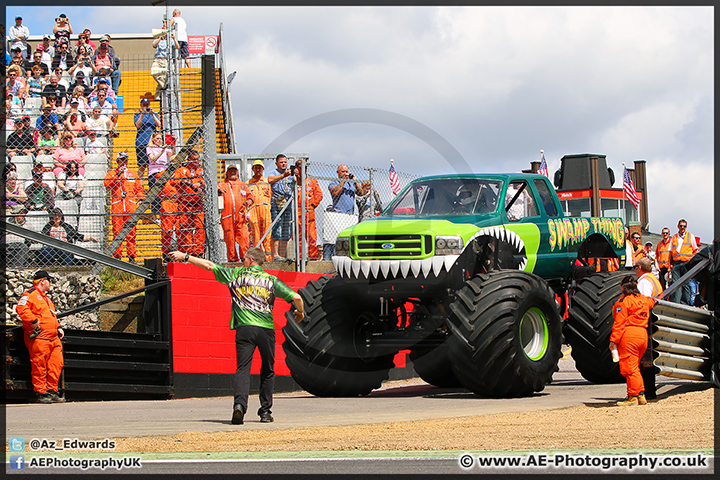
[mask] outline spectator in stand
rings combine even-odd
[[[5,180],[5,196],[3,200],[4,206],[6,209],[15,210],[19,209],[19,207],[23,206],[27,198],[24,188],[21,182],[20,182],[16,171],[9,171]]]
[[[74,87],[73,89],[68,102],[71,108],[73,104],[77,104],[76,109],[83,114],[85,121],[90,116],[92,112],[90,108],[84,95],[84,87],[82,85]]]
[[[89,96],[87,97],[90,102],[97,100],[98,93],[103,92],[106,94],[107,98],[111,99],[117,103],[116,99],[116,95],[114,91],[109,87],[110,81],[106,78],[102,78],[102,80],[96,78],[97,81],[93,87]]]
[[[658,276],[663,289],[664,290],[667,284],[666,277],[670,268],[670,264],[672,245],[672,240],[670,236],[670,231],[668,227],[663,227],[661,232],[662,236],[662,240],[658,244],[656,250],[656,260],[659,271]]]
[[[178,220],[180,233],[178,240],[178,248],[195,256],[203,256],[205,248],[204,203],[203,205],[205,183],[204,178],[204,171],[200,164],[200,156],[198,151],[192,149],[187,160],[174,174],[179,181],[178,188],[178,208],[181,213]]]
[[[110,78],[112,85],[113,92],[117,93],[121,82],[121,75],[114,54],[110,52],[109,41],[109,37],[105,35],[101,38],[98,50],[92,58],[95,68],[99,71],[104,68],[106,70],[105,74]]]
[[[49,211],[49,220],[42,230],[43,234],[62,241],[73,244],[78,241],[86,242],[91,241],[97,243],[98,239],[88,235],[81,234],[73,227],[65,222],[64,215],[60,208],[54,208]],[[44,265],[64,265],[68,266],[73,264],[73,255],[72,253],[45,245],[40,249],[40,257],[45,262]]]
[[[62,41],[58,44],[56,44],[56,52],[53,60],[52,67],[54,71],[57,67],[63,70],[63,72],[68,71],[76,63],[72,54],[69,50],[69,41]]]
[[[52,69],[52,61],[55,54],[55,49],[51,42],[52,37],[48,34],[43,35],[42,43],[36,48],[42,47],[43,53],[43,61],[47,64],[50,69]]]
[[[90,56],[81,53],[77,58],[76,64],[67,71],[70,77],[76,79],[67,90],[72,91],[72,86],[81,83],[87,88],[87,96],[91,91],[89,84],[88,79],[97,73],[94,63],[91,62]]]
[[[23,112],[23,108],[21,100],[17,97],[14,97],[12,93],[8,92],[6,96],[5,111],[7,121],[6,126],[7,130],[12,130],[16,121],[19,121],[21,117]]]
[[[89,37],[84,32],[78,35],[78,40],[73,48],[73,52],[76,57],[80,57],[82,55],[87,55],[92,58],[95,50],[89,43]]]
[[[59,84],[59,76],[54,73],[50,75],[49,83],[43,88],[43,96],[45,100],[44,104],[47,103],[48,98],[52,96],[56,98],[56,107],[63,111],[66,107],[67,101],[67,91],[65,86]]]
[[[698,252],[698,246],[694,235],[687,231],[687,220],[681,219],[678,224],[678,232],[672,237],[671,244],[671,276],[674,282],[681,278],[686,272],[685,264]],[[689,282],[685,282],[680,289],[675,291],[668,300],[677,303],[681,303],[686,305],[690,305],[692,292]]]
[[[20,120],[15,122],[15,130],[7,137],[6,144],[6,154],[9,159],[12,159],[15,155],[24,156],[29,155],[34,157],[36,146],[32,133],[27,127],[30,120],[30,116],[23,116]]]
[[[44,80],[47,82],[50,70],[48,66],[42,60],[42,50],[37,49],[33,52],[32,61],[27,64],[26,70],[32,71],[33,67],[36,65],[40,66],[41,70],[41,74]],[[41,46],[37,47],[40,48]]]
[[[32,75],[26,80],[27,93],[27,97],[32,98],[38,98],[42,96],[42,92],[44,87],[46,83],[45,78],[42,72],[41,64],[34,64],[31,71]]]
[[[263,176],[264,168],[264,164],[261,159],[257,159],[252,164],[253,177],[247,182],[253,197],[254,202],[250,208],[250,221],[251,245],[261,248],[265,253],[267,262],[273,261],[273,241],[271,231],[268,230],[271,224],[271,213],[270,206],[272,194],[271,187],[267,179]],[[267,233],[261,247],[259,241],[265,233]]]
[[[74,144],[74,138],[72,132],[64,131],[60,136],[59,146],[58,146],[53,155],[54,167],[53,172],[57,178],[61,172],[65,171],[66,165],[71,161],[77,162],[80,174],[84,175],[85,171],[84,166],[87,161],[86,157],[82,148]]]
[[[129,218],[136,210],[139,202],[145,195],[140,181],[128,168],[128,157],[126,152],[119,152],[117,156],[117,168],[108,172],[104,181],[105,188],[109,190],[111,197],[112,227],[113,237],[116,237]],[[127,254],[131,262],[135,263],[137,254],[136,249],[136,228],[134,227],[125,238]],[[122,258],[122,245],[112,254],[116,258]]]
[[[73,32],[69,19],[63,12],[59,17],[55,19],[55,24],[53,28],[53,32],[55,36],[55,44],[56,48],[60,43],[66,43],[69,45],[70,40],[70,36]]]
[[[26,58],[30,58],[30,48],[27,41],[30,35],[28,27],[22,24],[22,16],[16,16],[15,21],[15,25],[10,27],[8,30],[8,39],[11,49],[16,48],[20,48]]]
[[[305,213],[307,228],[307,246],[308,254],[307,258],[311,260],[320,260],[320,254],[317,245],[317,234],[315,216],[315,210],[320,203],[323,197],[321,189],[315,179],[306,178],[303,182],[302,167],[303,159],[298,159],[295,164],[295,172],[297,187],[297,199],[298,217],[300,225],[298,242],[300,246],[301,257],[302,255],[302,241],[306,238],[303,233],[302,216],[303,197],[305,204]]]
[[[355,187],[354,176],[349,173],[348,165],[340,164],[337,170],[338,181],[329,182],[328,188],[331,195],[333,204],[328,210],[328,212],[340,213],[346,215],[354,217],[355,197],[356,192]],[[331,260],[335,251],[334,236],[329,240],[333,243],[324,243],[323,248],[323,260]],[[325,235],[327,238],[328,230],[333,228],[326,223],[325,226]]]
[[[8,79],[6,83],[6,91],[12,93],[13,96],[23,102],[26,96],[26,86],[24,76],[21,69],[16,65],[11,65],[7,70]]]
[[[80,118],[84,123],[87,119],[87,116],[79,109],[80,103],[80,97],[74,96],[73,94],[70,98],[68,102],[68,109],[66,113],[60,118],[63,123],[69,116],[69,115],[73,110],[78,112]]]
[[[38,147],[37,149],[38,155],[53,155],[56,148],[58,144],[57,139],[56,128],[52,125],[45,125],[40,131],[41,136],[38,142]]]
[[[156,132],[151,135],[151,142],[146,148],[146,154],[149,162],[148,179],[149,188],[153,187],[158,176],[157,174],[163,172],[167,167],[174,155],[174,151],[172,147],[165,144],[163,140],[163,134],[160,132]],[[160,214],[160,201],[156,198],[152,203],[151,211],[154,216]]]
[[[153,46],[155,49],[155,53],[153,62],[151,66],[151,76],[153,77],[157,84],[155,95],[156,100],[160,100],[160,91],[165,89],[167,87],[168,59],[168,51],[167,32],[163,35],[158,37],[153,40]],[[180,48],[174,33],[170,34],[176,49]],[[167,30],[167,21],[163,18],[163,30]]]
[[[69,161],[66,166],[65,171],[60,174],[57,178],[57,196],[59,200],[69,200],[74,199],[77,204],[78,211],[79,213],[82,201],[82,193],[84,189],[84,176],[79,173],[78,164],[74,161]]]
[[[36,162],[33,167],[31,174],[31,179],[26,182],[24,186],[26,191],[33,184],[32,175],[37,172],[41,175],[42,180],[50,189],[54,196],[55,193],[56,181],[57,180],[55,176],[50,168],[46,168],[41,162]]]
[[[59,125],[60,121],[56,113],[52,111],[52,106],[48,104],[42,107],[42,114],[37,118],[36,123],[36,129],[41,132],[47,128],[51,129],[56,134],[59,130]]]
[[[63,123],[64,131],[72,133],[73,137],[78,138],[83,138],[86,134],[86,129],[85,122],[82,120],[80,112],[72,106],[75,105],[71,103],[71,107],[70,111],[66,114]]]
[[[292,172],[287,167],[287,157],[283,154],[277,154],[275,162],[275,169],[269,173],[268,178],[272,190],[271,207],[271,218],[274,223],[279,213],[292,198],[292,189],[290,185],[295,178],[290,178]],[[292,212],[290,208],[287,208],[280,218],[275,224],[272,231],[273,241],[273,257],[274,261],[286,261],[287,253],[287,243],[290,239],[292,235]]]
[[[190,63],[188,45],[187,25],[185,21],[181,16],[181,12],[178,8],[173,11],[173,17],[170,22],[170,25],[175,27],[176,37],[179,44],[179,51],[181,59],[184,59],[186,67],[190,69]]]
[[[30,211],[48,211],[54,208],[54,192],[47,183],[43,182],[43,170],[41,165],[40,168],[34,168],[32,172],[32,184],[25,189],[27,198],[25,202],[25,207]]]
[[[112,120],[113,124],[117,124],[119,113],[115,101],[107,97],[107,95],[104,90],[100,90],[97,95],[97,99],[90,103],[90,108],[94,110],[96,107],[100,107],[102,114],[108,116]]]
[[[153,110],[150,104],[150,100],[144,96],[140,103],[140,112],[134,114],[134,122],[137,130],[135,142],[136,154],[138,169],[138,175],[141,179],[145,175],[149,162],[147,154],[147,147],[154,133],[161,125],[159,117]]]
[[[92,33],[90,29],[86,28],[87,29],[84,29],[82,33],[86,38],[87,44],[92,48],[93,52],[97,49],[97,45],[92,41],[91,36]],[[79,40],[78,43],[79,45]]]
[[[45,47],[41,44],[36,47],[36,52],[40,52],[40,59],[43,64],[47,68],[48,76],[52,68],[52,57],[49,53],[45,51]]]
[[[104,154],[107,156],[106,152],[107,148],[103,142],[98,139],[97,133],[95,130],[89,129],[87,132],[87,136],[85,140],[84,146],[84,150],[86,155],[95,154]]]
[[[239,180],[238,168],[230,165],[226,172],[224,182],[220,183],[218,187],[219,195],[223,197],[223,209],[220,216],[220,220],[224,235],[224,242],[226,243],[227,261],[236,263],[243,259],[250,245],[248,223],[249,217],[248,210],[254,201],[246,183]]]
[[[92,108],[90,117],[86,120],[86,128],[89,130],[94,130],[98,137],[108,137],[113,132],[115,125],[111,118],[106,115],[102,114],[102,109],[99,105]]]

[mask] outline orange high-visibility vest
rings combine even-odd
[[[694,237],[692,233],[686,231],[684,240],[680,244],[678,234],[675,234],[672,239],[672,258],[673,262],[684,262],[690,260],[694,255],[693,251]],[[677,248],[680,245],[679,252]]]
[[[652,285],[652,290],[651,297],[656,298],[661,294],[663,290],[661,284],[657,278],[652,272],[648,272],[639,277],[638,283],[642,280],[650,281]]]
[[[670,260],[672,248],[672,239],[669,237],[667,241],[658,243],[656,251],[656,260],[659,268],[670,268]]]

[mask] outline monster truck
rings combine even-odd
[[[386,380],[396,352],[409,349],[416,372],[428,383],[439,386],[462,386],[479,395],[495,397],[527,396],[543,389],[556,371],[561,352],[566,295],[577,279],[607,261],[623,266],[625,258],[624,227],[620,218],[565,218],[556,192],[546,177],[533,174],[459,174],[418,178],[404,188],[379,217],[361,222],[341,232],[336,241],[335,274],[309,283],[300,293],[305,303],[306,320],[297,325],[290,319],[284,327],[286,362],[296,383],[317,396],[352,396],[368,394]],[[574,330],[580,352],[588,358],[607,347],[606,318],[597,318],[596,306],[606,304],[610,297],[605,293],[609,284],[617,287],[618,274],[591,273],[592,286],[579,294],[591,313],[579,312]],[[620,288],[616,288],[611,298],[616,299]]]

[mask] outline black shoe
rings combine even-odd
[[[263,423],[269,423],[274,421],[274,420],[270,413],[264,413],[260,414],[260,422]]]
[[[52,398],[52,396],[48,393],[39,393],[37,397],[37,401],[38,403],[49,404],[53,403]]]
[[[65,403],[66,401],[65,397],[60,397],[57,392],[51,391],[46,392],[50,396],[52,403]]]
[[[239,425],[244,423],[243,418],[244,420],[244,412],[241,407],[236,407],[233,411],[231,422],[231,423],[235,425]]]

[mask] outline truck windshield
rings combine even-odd
[[[420,180],[411,184],[410,187],[392,201],[385,213],[386,216],[437,216],[479,214],[491,213],[496,210],[498,193],[502,185],[501,181],[472,178],[454,178],[446,179]]]

